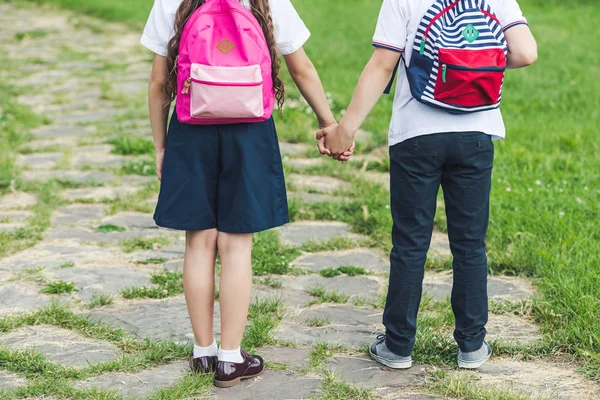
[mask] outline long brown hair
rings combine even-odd
[[[165,90],[169,103],[176,99],[177,93],[177,67],[176,62],[179,50],[179,45],[184,27],[191,15],[201,6],[205,3],[205,0],[183,0],[177,11],[175,19],[175,34],[168,44],[168,48],[167,63],[169,74],[165,83]],[[272,77],[278,109],[282,109],[285,97],[285,90],[284,85],[279,76],[281,65],[277,52],[269,0],[250,0],[251,10],[261,27],[265,36],[269,49],[272,61]]]

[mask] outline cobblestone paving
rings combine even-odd
[[[33,130],[32,154],[20,154],[17,159],[23,181],[42,182],[55,178],[72,185],[61,193],[63,204],[53,212],[52,222],[37,245],[0,259],[0,318],[18,316],[59,301],[75,312],[123,329],[134,338],[190,344],[192,337],[184,299],[180,293],[163,299],[128,300],[122,295],[125,288],[152,286],[152,275],[164,271],[181,272],[184,240],[182,234],[155,229],[151,215],[157,192],[146,189],[155,178],[124,173],[120,167],[141,158],[137,156],[113,154],[113,146],[106,141],[122,135],[151,137],[143,105],[132,111],[125,104],[142,100],[150,69],[149,56],[137,44],[139,34],[121,26],[103,23],[44,8],[26,9],[0,3],[0,55],[20,66],[1,73],[22,91],[19,101],[47,119],[47,124]],[[301,252],[291,265],[306,274],[271,277],[281,283],[277,288],[260,283],[254,286],[254,298],[282,298],[287,308],[274,334],[275,343],[257,351],[268,360],[270,369],[260,378],[228,390],[212,391],[208,398],[225,399],[281,399],[320,398],[326,371],[333,371],[338,379],[359,387],[372,388],[376,397],[420,400],[441,398],[422,392],[431,372],[441,367],[433,365],[416,365],[408,371],[392,371],[371,361],[363,349],[383,330],[381,300],[387,289],[388,259],[381,250],[363,247],[365,237],[354,233],[349,225],[340,222],[298,221],[278,230],[284,245],[299,248],[313,240],[346,239],[356,248],[331,251]],[[466,373],[449,370],[452,374],[531,396],[554,396],[561,399],[588,399],[600,397],[595,387],[576,371],[577,365],[551,360],[527,361],[498,357],[478,371]],[[46,322],[31,321],[23,326],[0,331],[0,350],[26,350],[45,356],[49,363],[81,370],[113,361],[122,356],[122,351],[108,340],[91,339],[89,332],[69,330]],[[95,388],[113,390],[126,398],[145,398],[181,382],[188,374],[186,363],[181,359],[134,372],[93,372],[84,379],[74,379],[73,386],[82,389]],[[336,178],[295,173],[288,176],[293,191],[290,196],[310,204],[344,201],[339,196],[351,183]],[[489,336],[501,343],[517,343],[526,347],[542,340],[536,325],[526,316],[499,313],[490,315]],[[37,200],[33,194],[14,190],[0,198],[0,231],[13,231],[29,223]],[[528,301],[534,294],[531,282],[525,279],[501,276],[490,278],[490,297],[496,302],[509,304]],[[445,272],[427,272],[424,289],[430,301],[447,302],[453,278]],[[298,172],[328,161],[303,158],[309,149],[308,145],[281,143],[286,162]],[[12,390],[29,384],[26,373],[15,373],[0,360],[0,389]],[[364,268],[366,275],[323,277],[322,270],[350,265]],[[435,232],[431,256],[444,258],[451,256],[445,233]],[[335,349],[319,368],[310,368],[311,354],[324,343]],[[308,293],[318,287],[341,295],[342,300],[320,304]],[[43,289],[57,280],[74,284],[72,293],[53,294]],[[126,249],[125,242],[148,239],[157,241],[148,248]],[[113,207],[119,201],[138,201],[137,211],[122,211]],[[386,175],[370,173],[369,178],[387,185]],[[17,41],[16,37],[22,32],[39,32]],[[218,333],[220,308],[216,305],[215,324]],[[105,300],[90,312],[90,302]],[[441,330],[451,338],[450,326]]]

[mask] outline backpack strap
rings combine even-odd
[[[384,92],[385,95],[389,95],[393,86],[393,84],[396,78],[400,64],[403,60],[404,59],[404,55],[402,54],[395,67],[392,76],[388,85],[385,89]]]

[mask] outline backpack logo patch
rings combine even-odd
[[[478,30],[471,24],[469,24],[463,31],[462,33],[464,38],[470,43],[471,43],[475,42],[478,38],[480,34]]]
[[[223,39],[223,40],[219,42],[216,46],[217,50],[218,50],[224,54],[227,54],[234,50],[236,46],[231,41],[227,39]]]

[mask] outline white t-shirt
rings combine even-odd
[[[496,139],[505,138],[505,128],[502,116],[499,109],[460,115],[452,114],[421,103],[412,96],[403,61],[399,69],[389,134],[389,145],[392,146],[406,140],[423,135],[447,132],[467,132],[474,131],[481,132],[491,135]],[[420,22],[427,11],[433,4],[434,0],[384,0],[373,39],[373,45],[402,53],[407,66],[410,62],[412,51],[403,52],[405,48],[412,49]],[[487,0],[499,19],[504,30],[526,22],[516,0]]]
[[[311,35],[309,31],[293,6],[290,0],[270,0],[271,11],[274,27],[274,34],[278,51],[283,55],[292,54],[303,46]],[[174,36],[174,23],[177,10],[183,0],[155,0],[155,2],[144,30],[141,40],[142,45],[160,56],[167,56],[167,48],[169,40]],[[242,3],[250,10],[250,4],[249,0],[243,0]]]

